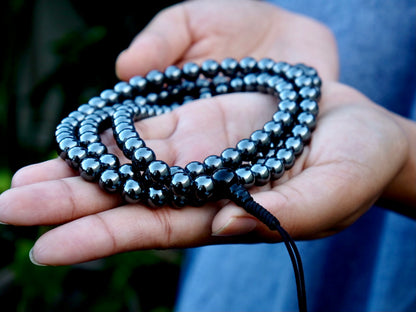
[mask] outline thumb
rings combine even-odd
[[[183,54],[191,44],[191,35],[187,26],[187,21],[186,11],[182,5],[175,5],[158,13],[153,19],[134,39],[128,48],[119,55],[116,61],[116,73],[119,78],[126,81],[135,75],[142,75],[153,69],[157,69],[161,70],[180,59]]]

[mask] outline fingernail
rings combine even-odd
[[[213,231],[212,235],[215,236],[227,236],[240,235],[248,233],[255,229],[257,225],[257,221],[255,219],[246,217],[231,217],[226,224]]]
[[[45,265],[40,263],[36,261],[36,260],[33,253],[33,248],[32,248],[29,253],[29,258],[31,262],[35,265],[40,266],[47,266]]]

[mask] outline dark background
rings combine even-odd
[[[159,10],[178,1],[83,1],[79,0],[39,1],[7,0],[0,3],[1,42],[0,47],[1,76],[0,93],[0,137],[2,146],[0,156],[0,192],[10,187],[11,175],[23,166],[56,157],[53,144],[55,127],[63,117],[102,90],[113,86],[117,81],[114,70],[116,57]],[[37,267],[30,263],[28,253],[36,238],[49,229],[45,227],[16,227],[0,224],[0,300],[1,311],[147,311],[160,312],[171,311],[174,303],[182,253],[174,250],[164,251],[144,251],[127,253],[79,265],[60,267]]]

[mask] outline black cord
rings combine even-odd
[[[296,283],[297,291],[298,304],[300,312],[307,312],[306,294],[304,272],[300,254],[295,242],[285,229],[281,226],[279,220],[266,209],[256,202],[245,188],[240,184],[236,183],[230,186],[230,197],[235,203],[243,208],[258,219],[265,224],[272,230],[278,231],[282,238],[290,257],[294,271]]]

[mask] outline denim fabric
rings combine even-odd
[[[391,211],[373,207],[353,225],[340,233],[328,238],[298,243],[304,265],[308,299],[309,311],[416,311],[416,222]],[[356,88],[375,102],[402,115],[415,118],[416,4],[414,0],[383,0],[314,1],[292,0],[288,1],[270,1],[284,8],[315,18],[331,28],[337,39],[340,57],[341,71],[340,81]],[[259,244],[255,245],[231,245],[203,247],[188,250],[181,278],[176,311],[297,311],[297,303],[295,283],[291,263],[283,244]]]

